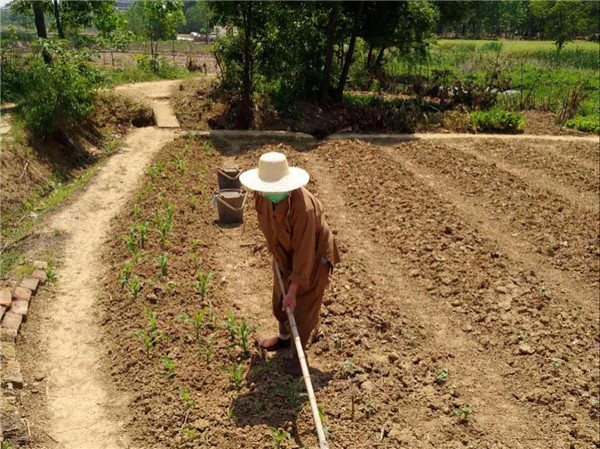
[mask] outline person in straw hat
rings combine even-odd
[[[273,314],[279,323],[279,334],[260,342],[261,347],[268,351],[274,351],[291,346],[290,332],[286,324],[288,319],[285,310],[288,305],[293,311],[302,344],[304,348],[319,320],[319,313],[324,292],[333,268],[339,261],[339,253],[332,233],[325,219],[322,204],[304,186],[309,182],[309,175],[304,169],[288,166],[286,155],[276,152],[269,152],[260,157],[257,169],[248,170],[240,175],[240,181],[247,188],[254,191],[254,195],[259,227],[266,238],[267,246],[273,257],[273,267],[274,279],[272,297]],[[275,263],[279,266],[287,293],[283,298],[277,277]],[[292,374],[300,373],[299,362],[295,358],[285,369]]]

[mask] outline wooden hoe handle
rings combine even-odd
[[[324,433],[314,392],[307,364],[293,313],[289,306],[286,309],[286,310],[296,350],[301,367],[306,388],[318,437],[320,449],[329,449],[329,447]],[[275,262],[276,270],[282,294],[285,298],[286,292],[280,270],[277,262]]]

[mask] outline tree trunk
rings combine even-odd
[[[41,1],[32,2],[35,24],[38,38],[47,38],[47,33],[45,23],[43,7]]]
[[[364,1],[359,1],[358,9],[355,15],[354,22],[353,31],[351,37],[342,72],[340,76],[339,83],[336,91],[335,98],[337,101],[341,101],[343,97],[343,94],[348,74],[354,51],[355,44],[358,33],[360,27],[360,23],[364,6]]]
[[[47,34],[44,15],[43,7],[41,1],[34,1],[32,3],[34,15],[34,19],[38,38],[47,38]],[[48,51],[45,47],[42,51],[42,55],[45,63],[50,65],[51,61],[51,56]]]
[[[58,35],[60,39],[64,39],[65,38],[60,18],[60,14],[58,2],[57,0],[53,0],[54,12],[55,19]]]
[[[380,66],[383,58],[384,50],[385,52],[385,47],[382,47],[379,52],[377,57],[372,67],[371,66],[369,72],[370,72],[368,81],[366,86],[366,90],[370,90],[372,85],[373,80],[375,73]]]
[[[248,2],[244,6],[242,14],[244,30],[243,61],[243,83],[240,110],[239,124],[241,129],[249,129],[252,123],[252,104],[251,100],[252,90],[251,67],[251,28],[252,2]]]
[[[372,44],[369,44],[369,48],[367,58],[367,66],[369,69],[371,65],[373,52],[374,48]]]
[[[323,105],[327,103],[329,99],[329,95],[331,80],[331,71],[333,62],[334,46],[335,28],[337,16],[337,7],[335,3],[332,6],[329,16],[327,31],[326,46],[325,61],[323,73],[323,77],[321,81],[319,96],[319,102]]]

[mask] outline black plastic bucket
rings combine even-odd
[[[218,178],[218,182],[219,190],[232,189],[241,189],[241,183],[239,179],[242,170],[238,168],[223,168],[218,170],[217,174]]]
[[[243,211],[246,198],[246,192],[241,189],[225,189],[219,191],[216,196],[216,200],[219,218],[219,222],[226,224],[234,224],[243,222]]]

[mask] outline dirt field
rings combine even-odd
[[[252,346],[248,357],[231,344],[230,332],[221,323],[230,312],[259,326],[250,339],[270,335],[277,329],[270,315],[271,261],[257,227],[251,196],[248,200],[243,227],[220,226],[210,202],[216,188],[215,168],[227,166],[254,167],[260,154],[270,149],[285,152],[292,163],[306,168],[312,176],[308,188],[321,199],[342,253],[342,262],[335,271],[322,308],[321,334],[308,350],[314,384],[333,448],[392,447],[423,448],[600,448],[598,429],[598,312],[598,150],[594,143],[454,140],[379,146],[356,141],[331,141],[300,150],[284,145],[232,145],[189,137],[168,144],[114,226],[104,257],[112,266],[105,278],[103,339],[113,379],[131,414],[121,419],[137,447],[265,448],[272,444],[269,427],[285,429],[292,435],[281,447],[316,447],[310,409],[294,384],[281,373],[281,356],[264,355]],[[137,230],[134,248],[138,258],[127,276],[122,264],[134,258],[123,239],[135,225],[149,223],[143,247]],[[211,291],[202,299],[195,284],[198,272],[215,271]],[[163,245],[155,223],[164,221],[172,209],[173,228]],[[194,315],[207,308],[198,336],[181,315]],[[239,391],[221,366],[231,368],[238,363],[244,375]],[[166,273],[161,273],[158,257],[167,254]],[[157,340],[146,349],[142,339],[146,334]],[[143,283],[137,299],[134,293],[136,279]],[[163,355],[175,363],[171,376]]]

